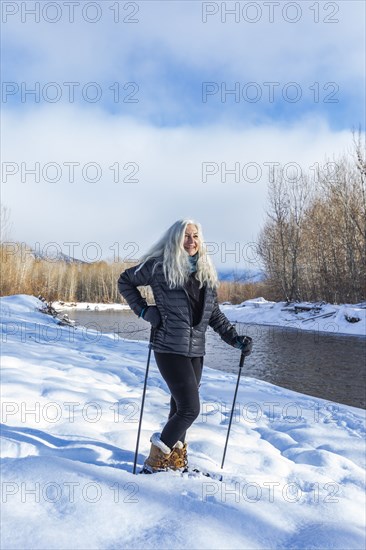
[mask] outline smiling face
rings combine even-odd
[[[198,252],[200,243],[198,233],[197,227],[192,224],[187,224],[185,231],[184,238],[184,242],[183,244],[184,248],[189,255],[192,256]]]

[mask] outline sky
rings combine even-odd
[[[12,225],[11,238],[44,253],[62,252],[90,262],[101,259],[137,259],[176,219],[189,218],[200,222],[214,262],[220,268],[256,268],[260,261],[254,245],[266,219],[267,188],[272,166],[279,164],[296,168],[297,173],[310,173],[316,162],[322,168],[328,160],[352,149],[352,129],[365,129],[365,5],[362,1],[312,2],[290,2],[106,1],[44,2],[2,1],[2,175],[1,202],[10,209]]]

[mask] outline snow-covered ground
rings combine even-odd
[[[2,481],[1,548],[74,549],[306,549],[365,549],[365,469],[364,456],[365,416],[362,410],[295,393],[255,379],[242,377],[225,465],[223,482],[203,478],[183,478],[173,472],[146,476],[133,476],[132,470],[141,396],[148,349],[146,342],[129,341],[84,329],[58,325],[56,319],[36,311],[43,304],[30,295],[1,298],[2,314]],[[189,451],[191,464],[219,473],[236,377],[205,366],[201,388],[202,413],[189,431]],[[168,410],[169,395],[152,357],[140,444],[139,465],[149,451],[149,435],[164,425]]]
[[[270,302],[261,297],[256,299],[248,300],[239,305],[223,305],[222,309],[227,317],[233,322],[253,323],[286,327],[298,330],[317,331],[338,334],[366,336],[366,303],[357,305],[349,304],[335,305],[324,303],[319,304],[307,302],[297,303],[286,306],[286,302]]]

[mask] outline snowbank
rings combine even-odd
[[[98,303],[82,302],[70,302],[56,301],[51,304],[57,310],[70,309],[74,310],[87,311],[120,311],[130,309],[128,305],[115,303],[113,304]]]
[[[258,298],[243,302],[239,305],[222,305],[221,307],[227,317],[233,322],[251,323],[278,326],[301,330],[324,332],[342,335],[366,336],[366,308],[347,304],[341,305],[321,304],[306,302],[292,304],[287,306],[285,302],[274,302],[268,301],[263,298]]]
[[[56,324],[56,320],[37,311],[42,303],[28,295],[1,298],[3,355],[2,366],[2,512],[1,548],[74,549],[152,548],[171,549],[364,549],[365,487],[364,443],[365,419],[362,410],[295,393],[258,380],[242,377],[222,481],[183,477],[172,472],[146,476],[132,476],[132,469],[141,395],[147,356],[147,343],[118,339],[114,336]],[[189,432],[190,464],[219,473],[236,376],[205,368],[201,388],[202,413]],[[169,394],[152,358],[140,444],[139,465],[148,451],[150,433],[163,426],[168,412]]]

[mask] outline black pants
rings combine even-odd
[[[197,357],[191,358],[176,354],[165,353],[161,353],[154,351],[155,359],[160,372],[162,376],[167,384],[171,394],[169,419],[161,434],[161,439],[168,447],[172,448],[178,440],[184,442],[187,428],[188,429],[200,413],[200,404],[198,388],[200,383],[203,365],[203,357]]]

